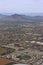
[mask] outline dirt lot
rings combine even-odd
[[[13,62],[7,59],[1,58],[0,58],[0,65],[5,65],[11,62]]]

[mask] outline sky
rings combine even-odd
[[[43,0],[0,0],[0,13],[24,13],[22,14],[28,13],[26,14],[31,13],[43,13]]]

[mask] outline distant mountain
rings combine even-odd
[[[19,14],[7,15],[0,14],[0,18],[5,17],[7,20],[7,18],[11,19],[9,18],[14,19],[20,19],[18,20],[23,19],[36,19],[34,18],[39,19],[43,19],[43,16],[39,15],[38,17],[38,15],[34,16],[30,15],[23,15]]]
[[[7,16],[2,19],[4,20],[15,21],[24,21],[29,20],[30,16],[22,15],[16,14],[12,14],[14,15]]]
[[[8,22],[13,23],[31,23],[36,22],[34,23],[38,22],[36,23],[41,22],[43,22],[43,16],[30,16],[17,14],[14,14],[9,16],[5,15],[0,15],[1,21],[5,21],[3,22],[7,23],[5,22],[10,23]]]
[[[43,16],[39,15],[41,16],[31,16],[27,15],[29,16],[26,15],[14,14],[10,16],[8,16],[14,19],[25,19],[29,20],[30,19],[43,19]]]
[[[0,18],[6,17],[6,15],[0,14]]]

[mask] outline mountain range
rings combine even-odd
[[[25,22],[23,23],[28,22],[43,22],[43,16],[33,16],[23,15],[19,14],[7,15],[0,14],[0,20],[3,21],[7,22],[5,21],[10,22],[8,21],[13,22],[20,22],[18,23],[23,22]]]

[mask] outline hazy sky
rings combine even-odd
[[[39,13],[43,12],[43,0],[0,0],[0,13],[28,13],[37,12],[35,13],[39,12]]]

